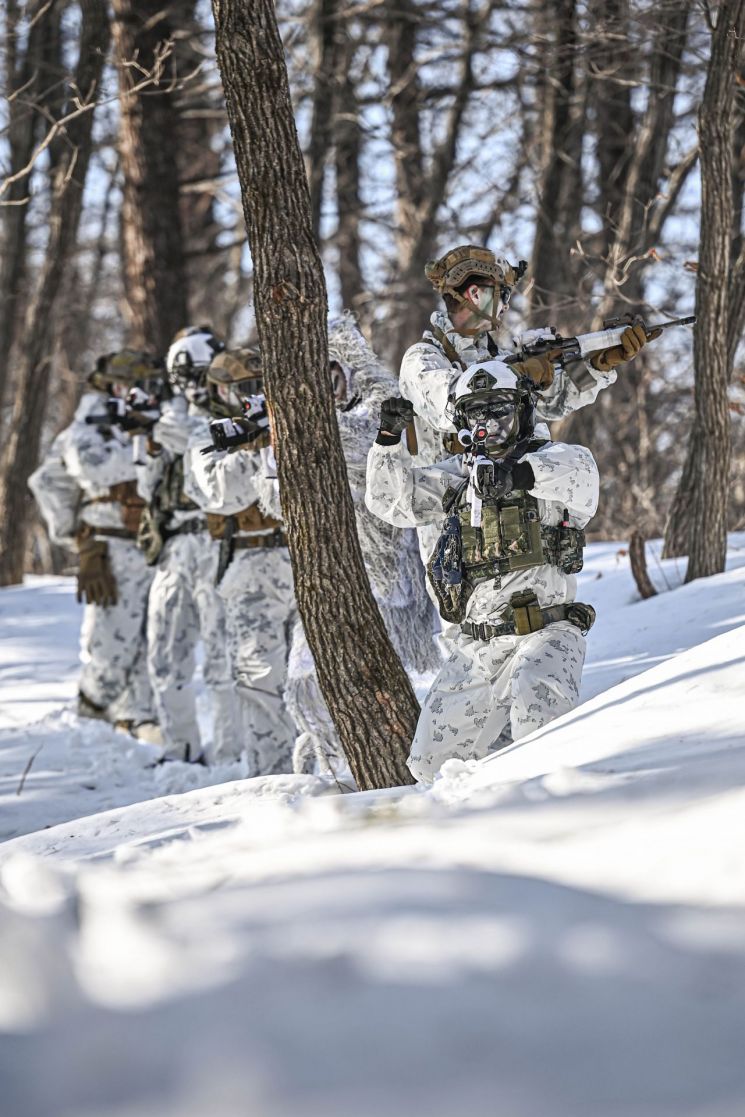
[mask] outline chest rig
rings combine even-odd
[[[466,480],[447,490],[442,501],[446,516],[444,527],[427,567],[428,576],[437,598],[441,616],[452,623],[461,623],[465,617],[467,602],[479,582],[490,581],[499,589],[504,576],[542,565],[554,565],[567,575],[579,572],[583,565],[584,531],[569,525],[567,509],[560,524],[555,526],[541,525],[537,499],[527,491],[519,490],[497,500],[483,502],[480,527],[472,527],[470,506],[465,500],[468,484]]]

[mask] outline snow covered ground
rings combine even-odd
[[[6,841],[0,848],[0,1067],[2,1113],[19,1117],[289,1117],[398,1115],[540,1117],[743,1117],[745,1101],[745,535],[733,536],[727,573],[680,587],[684,565],[649,563],[660,596],[638,602],[625,555],[612,543],[591,546],[578,597],[597,606],[600,618],[590,637],[582,706],[522,743],[478,764],[451,763],[430,794],[413,789],[342,796],[312,777],[241,780],[239,771],[147,766],[152,754],[103,726],[79,723],[63,705],[74,693],[77,613],[68,581],[44,578],[0,595],[0,818]]]

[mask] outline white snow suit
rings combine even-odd
[[[148,594],[153,575],[132,538],[119,538],[101,534],[107,544],[112,571],[117,583],[118,601],[114,606],[86,605],[81,632],[81,694],[112,721],[130,721],[136,724],[153,719],[152,697],[147,674],[145,626]],[[44,463],[28,481],[55,541],[71,544],[74,531],[87,525],[94,530],[124,530],[122,503],[112,497],[111,488],[129,481],[133,488],[136,476],[130,437],[113,427],[85,424],[86,416],[105,413],[104,395],[91,391],[83,396],[72,424],[57,436]],[[80,500],[75,499],[73,485],[77,487]]]
[[[152,431],[146,464],[138,467],[138,491],[162,520],[163,548],[155,564],[148,611],[148,668],[158,720],[163,734],[166,757],[195,760],[202,752],[193,684],[196,646],[201,638],[204,652],[203,675],[210,699],[212,718],[212,739],[205,752],[210,763],[235,756],[241,747],[236,717],[236,699],[225,635],[224,606],[215,586],[218,551],[208,531],[204,512],[183,494],[183,455],[191,438],[205,446],[210,442],[207,413],[187,403],[183,396],[178,396],[164,405],[161,418]]]
[[[413,462],[417,466],[427,466],[443,460],[450,452],[443,446],[443,437],[456,434],[448,404],[456,381],[464,369],[472,365],[514,353],[501,347],[496,353],[489,350],[487,333],[476,338],[460,336],[445,313],[436,312],[431,315],[430,326],[443,332],[463,363],[462,367],[451,362],[438,338],[428,329],[421,340],[409,347],[402,360],[399,382],[400,394],[414,405],[418,450]],[[617,376],[615,370],[606,373],[598,372],[587,362],[583,368],[582,384],[589,381],[589,385],[579,388],[562,368],[556,367],[552,385],[537,396],[536,415],[539,420],[554,421],[594,402],[600,391],[614,383]],[[440,527],[436,524],[421,524],[418,530],[422,559],[426,566],[437,539]],[[543,332],[538,329],[513,338],[515,348]]]
[[[364,502],[368,451],[377,433],[380,402],[396,393],[396,382],[363,339],[350,313],[329,323],[329,359],[341,365],[347,380],[347,401],[337,405],[337,418],[355,512],[360,545],[370,584],[395,650],[408,671],[424,672],[435,669],[442,662],[432,636],[438,620],[426,589],[415,530],[393,527],[370,513]],[[285,695],[288,708],[299,730],[294,756],[295,771],[302,772],[318,763],[319,769],[346,778],[346,760],[319,686],[316,669],[300,619],[294,627]],[[273,476],[271,455],[264,455],[269,471],[259,483],[262,507],[271,515],[280,516],[278,488]]]
[[[504,741],[516,740],[572,708],[577,702],[586,643],[580,629],[564,619],[523,636],[510,635],[484,641],[459,633],[425,700],[409,756],[409,767],[418,780],[431,782],[447,758],[479,759]],[[390,523],[402,526],[426,524],[436,528],[443,520],[442,499],[448,489],[468,475],[460,455],[435,465],[415,467],[402,442],[389,447],[375,444],[369,452],[366,501],[369,509]],[[586,448],[549,442],[519,459],[531,465],[536,482],[530,492],[537,499],[540,524],[557,525],[563,522],[566,508],[570,527],[583,528],[597,509],[598,473],[593,457]],[[466,620],[498,625],[513,593],[534,590],[541,608],[575,600],[576,578],[553,565],[543,564],[477,583],[466,608]]]
[[[199,450],[206,444],[203,436],[190,439],[185,458],[185,491],[210,517],[214,551],[226,553],[228,540],[217,541],[217,534],[234,531],[232,556],[216,587],[224,605],[225,626],[232,676],[237,689],[240,736],[235,745],[235,755],[246,749],[252,776],[292,771],[292,752],[296,731],[283,699],[290,637],[296,614],[292,575],[288,551],[279,524],[268,524],[259,509],[256,480],[262,466],[259,452],[248,449],[204,455]]]

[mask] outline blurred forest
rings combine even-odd
[[[737,353],[745,312],[745,255],[742,236],[745,142],[745,85],[739,48],[720,58],[712,46],[721,5],[683,0],[388,0],[354,2],[278,0],[277,10],[310,188],[312,218],[325,265],[332,312],[351,307],[378,352],[396,372],[404,349],[419,338],[435,302],[422,270],[427,259],[458,243],[483,243],[531,266],[507,319],[506,333],[551,324],[566,334],[598,328],[604,318],[632,311],[654,322],[693,313],[701,280],[702,151],[711,142],[713,180],[725,185],[722,205],[712,200],[717,306],[722,336],[701,335],[713,353],[725,412],[714,433],[699,405],[699,427],[722,444],[730,528],[745,526],[745,377]],[[68,424],[95,357],[127,343],[162,353],[177,328],[206,321],[235,345],[252,336],[252,273],[208,3],[197,0],[6,0],[2,75],[5,96],[0,137],[0,389],[1,393],[0,530],[7,555],[20,546],[26,570],[44,571],[61,568],[26,491],[26,479],[55,433]],[[588,444],[599,462],[603,491],[593,537],[624,538],[667,534],[668,553],[684,552],[702,449],[695,441],[694,350],[690,331],[671,330],[620,371],[617,385],[563,424],[562,436]],[[704,376],[708,350],[700,350],[696,375]]]

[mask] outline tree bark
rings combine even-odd
[[[68,262],[75,246],[92,143],[93,108],[70,120],[65,126],[65,147],[55,169],[48,241],[36,289],[28,310],[18,351],[17,387],[12,415],[0,467],[0,586],[22,581],[30,500],[26,482],[37,463],[50,378],[54,315],[67,270]],[[92,103],[97,95],[109,40],[109,24],[105,0],[81,0],[82,19],[79,57],[73,85],[83,101]]]
[[[452,104],[448,111],[443,137],[433,153],[429,170],[425,172],[419,117],[421,95],[416,54],[416,32],[421,13],[409,0],[391,0],[386,15],[385,37],[387,42],[393,124],[392,139],[396,164],[397,198],[397,262],[391,285],[390,311],[386,325],[387,344],[382,348],[390,364],[397,365],[407,347],[420,338],[435,304],[433,292],[424,275],[425,262],[434,254],[438,233],[437,214],[445,199],[456,158],[462,122],[475,87],[473,63],[487,9],[476,14],[471,0],[461,0],[460,13],[463,35]]]
[[[282,44],[272,0],[213,0],[218,62],[223,81],[254,268],[256,312],[281,495],[299,611],[316,664],[321,688],[359,789],[412,782],[405,763],[419,708],[411,686],[390,644],[366,576],[356,533],[355,518],[338,431],[328,368],[326,287],[318,247],[311,230],[310,196],[292,110]]]
[[[349,74],[354,56],[354,45],[346,33],[338,53],[335,89],[336,104],[333,121],[333,135],[335,158],[338,223],[335,239],[338,252],[338,268],[342,305],[351,309],[362,322],[366,318],[364,302],[365,287],[362,275],[360,221],[362,210],[360,187],[360,163],[362,148],[362,134],[356,88]]]
[[[188,323],[187,284],[180,213],[178,158],[179,151],[178,120],[173,91],[168,86],[168,68],[158,56],[172,35],[168,11],[159,0],[113,0],[114,38],[120,90],[120,154],[124,183],[121,218],[124,262],[125,309],[131,345],[164,354],[175,332]],[[135,94],[131,89],[148,73],[153,75],[154,84]]]
[[[718,9],[706,82],[698,120],[702,188],[701,227],[696,293],[697,326],[694,335],[694,423],[681,483],[671,514],[670,541],[687,534],[689,559],[685,582],[724,571],[726,558],[727,503],[731,452],[728,389],[731,372],[729,337],[731,313],[730,269],[726,265],[731,257],[734,218],[733,173],[736,81],[743,56],[742,41],[745,30],[745,6],[741,0],[723,0]],[[680,531],[679,519],[688,516],[688,532]]]
[[[575,0],[547,0],[544,13],[547,25],[556,27],[556,37],[545,90],[547,98],[543,170],[536,217],[536,229],[531,259],[532,290],[531,295],[530,322],[534,327],[557,322],[557,312],[563,309],[562,326],[565,332],[573,325],[567,318],[566,303],[573,304],[576,317],[577,277],[569,254],[579,232],[579,213],[583,194],[581,168],[583,130],[577,116],[577,93],[578,79],[576,61],[578,54]]]
[[[313,107],[306,164],[310,190],[312,234],[319,243],[325,173],[332,142],[332,120],[334,104],[334,88],[337,66],[336,62],[338,51],[338,0],[316,0],[312,14],[315,63]]]
[[[54,86],[60,75],[54,64],[59,51],[59,5],[47,5],[45,0],[37,0],[29,12],[32,21],[23,55],[18,58],[18,11],[16,5],[9,5],[6,17],[6,28],[8,48],[6,60],[6,93],[8,100],[8,119],[9,173],[14,176],[28,164],[44,128],[49,127],[45,114],[60,97]],[[1,211],[3,252],[0,258],[0,404],[4,399],[8,384],[12,352],[26,280],[28,197],[32,170],[11,183],[3,197]],[[22,89],[22,96],[15,96]]]

